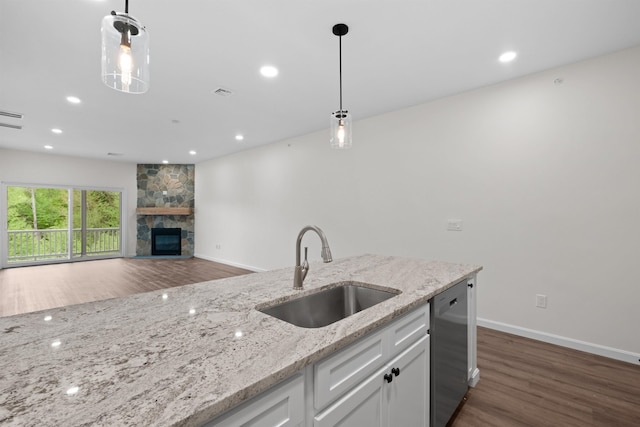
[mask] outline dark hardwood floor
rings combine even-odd
[[[160,289],[252,273],[250,271],[215,262],[197,258],[170,259],[118,258],[114,259],[24,267],[9,268],[0,270],[0,317],[69,305],[118,297]]]
[[[622,362],[484,328],[478,328],[478,364],[482,374],[479,384],[469,391],[466,402],[450,425],[454,427],[508,427],[529,426],[640,427],[640,366]],[[0,270],[0,316],[4,316],[65,305],[91,301],[250,273],[250,271],[196,258],[188,259],[124,259],[117,259]]]
[[[467,400],[452,423],[451,427],[504,427],[529,426],[640,427],[640,366],[492,330],[478,327],[478,365],[481,373],[479,384],[468,393]]]

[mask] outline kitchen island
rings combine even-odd
[[[463,279],[473,277],[482,267],[376,255],[363,255],[336,260],[329,264],[312,264],[302,291],[292,290],[293,268],[289,268],[179,287],[121,298],[72,306],[0,319],[1,346],[0,351],[0,425],[125,426],[198,426],[255,396],[426,302]],[[347,318],[322,328],[312,329],[299,328],[258,311],[255,306],[286,300],[334,283],[353,281],[401,291],[399,295]]]

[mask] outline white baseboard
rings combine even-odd
[[[480,372],[478,368],[475,368],[475,369],[468,382],[469,386],[471,387],[475,387],[479,381],[480,379]]]
[[[251,266],[246,265],[227,260],[207,256],[199,254],[194,254],[194,258],[195,257],[207,260],[221,263],[248,270],[255,272],[264,272],[268,270],[257,267]]]
[[[640,354],[586,342],[535,330],[524,328],[490,320],[478,318],[477,325],[500,331],[557,345],[602,356],[638,365],[640,365]]]

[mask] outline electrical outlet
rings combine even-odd
[[[221,244],[216,244],[216,249],[220,250],[221,248]]]
[[[542,294],[537,294],[536,297],[536,307],[541,308],[547,308],[547,296]]]
[[[447,222],[447,230],[450,231],[462,231],[462,220],[454,219],[449,219]]]

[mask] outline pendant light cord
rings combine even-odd
[[[125,14],[128,14],[128,0],[125,0]]]
[[[341,40],[342,36],[339,36],[339,74],[340,82],[339,86],[340,88],[340,115],[342,115],[342,109],[343,111],[342,104],[342,63],[341,44]]]

